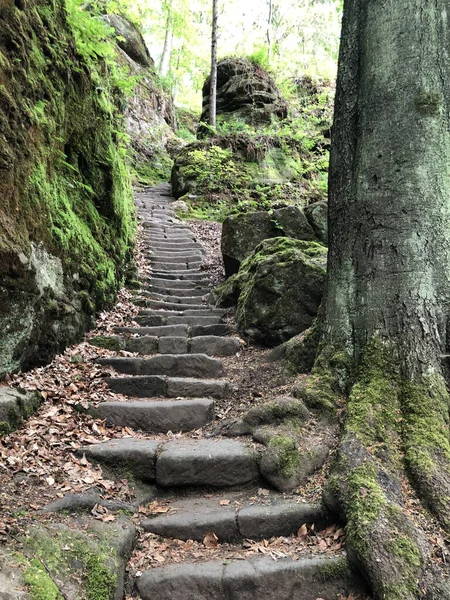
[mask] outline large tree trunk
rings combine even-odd
[[[216,108],[217,86],[217,38],[218,16],[218,0],[213,0],[212,26],[211,49],[211,65],[210,88],[209,113],[209,125],[214,128],[216,127]]]
[[[450,482],[449,401],[441,361],[446,349],[450,294],[450,153],[449,0],[345,0],[330,170],[328,283],[319,325],[322,337],[313,373],[303,392],[306,401],[331,411],[340,393],[346,395],[347,402],[337,460],[325,496],[327,502],[340,510],[347,521],[350,550],[370,578],[376,599],[450,598],[450,593],[430,563],[428,538],[404,510],[406,477],[412,483],[424,505],[430,508],[445,529],[450,532]]]

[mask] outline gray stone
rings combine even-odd
[[[318,531],[321,525],[327,523],[322,506],[291,502],[279,502],[279,503],[267,505],[253,505],[244,507],[239,510],[237,518],[240,536],[244,538],[259,539],[269,538],[275,536],[288,536],[297,532],[300,527],[304,524],[310,525],[314,523]]]
[[[317,237],[323,244],[328,245],[328,204],[324,201],[320,201],[309,205],[305,209],[305,214]]]
[[[271,215],[265,211],[258,211],[249,213],[242,213],[235,215],[230,215],[224,220],[222,228],[221,249],[225,268],[226,276],[228,277],[238,272],[241,262],[250,255],[259,243],[265,239],[276,237],[280,233]]]
[[[8,551],[5,547],[0,550],[0,600],[30,600],[30,596],[25,590],[25,582],[22,571],[21,566],[16,553],[12,551]]]
[[[112,366],[117,372],[135,375],[169,375],[185,377],[220,377],[223,373],[223,366],[220,360],[212,358],[204,354],[164,354],[148,358],[138,358],[118,357],[102,358],[98,360],[99,364]]]
[[[0,437],[16,429],[38,409],[42,401],[42,397],[38,392],[28,391],[18,388],[0,387]]]
[[[224,324],[220,324],[204,325],[200,324],[198,325],[192,325],[189,330],[189,334],[191,337],[210,336],[225,336],[231,333],[231,329],[229,325]]]
[[[160,250],[154,250],[149,253],[151,259],[155,260],[164,261],[168,261],[172,263],[184,263],[192,261],[202,263],[202,254],[200,251],[196,252],[189,251],[179,252],[164,252]]]
[[[192,338],[190,342],[190,350],[194,353],[202,353],[213,356],[230,356],[236,354],[241,349],[242,345],[239,338],[214,336],[198,336]]]
[[[204,272],[200,271],[196,273],[191,271],[187,273],[185,272],[179,273],[161,272],[157,272],[153,271],[151,275],[151,279],[153,278],[159,281],[164,280],[170,281],[171,285],[175,285],[176,280],[179,280],[179,282],[183,282],[194,283],[194,285],[198,285],[198,282],[205,283],[209,283],[211,279],[209,279]]]
[[[168,336],[166,337],[161,337],[159,340],[159,344],[158,348],[160,354],[178,354],[187,353],[188,349],[188,337],[180,337]]]
[[[157,451],[160,445],[158,441],[129,438],[114,439],[91,446],[80,447],[76,452],[77,457],[85,455],[90,462],[101,464],[114,473],[125,474],[130,474],[140,480],[145,481],[154,481],[156,476],[155,468]]]
[[[301,240],[312,241],[316,240],[315,233],[302,209],[300,207],[291,205],[281,208],[274,211],[273,218],[281,231],[277,234],[283,236]]]
[[[132,60],[145,67],[154,67],[154,62],[150,55],[142,35],[138,28],[127,19],[120,15],[114,14],[101,16],[109,25],[115,29],[116,36],[119,36],[117,44]]]
[[[183,296],[169,295],[164,293],[160,293],[152,291],[140,290],[140,295],[142,296],[149,297],[153,300],[175,304],[202,305],[206,306],[203,301],[202,296],[199,295],[195,296]]]
[[[141,525],[145,531],[168,537],[184,540],[192,539],[198,541],[203,541],[205,534],[213,531],[218,538],[220,543],[232,541],[239,538],[239,534],[236,522],[235,510],[229,506],[222,509],[217,509],[213,511],[191,512],[186,513],[178,512],[172,514],[159,516],[142,521]]]
[[[167,382],[165,377],[157,376],[136,376],[132,377],[115,377],[105,378],[109,388],[116,393],[134,397],[163,397],[167,395]]]
[[[218,399],[224,398],[227,394],[229,390],[229,386],[228,382],[219,380],[197,379],[178,378],[175,377],[167,379],[167,397],[210,397]]]
[[[144,355],[148,355],[156,353],[158,350],[158,337],[154,336],[140,336],[142,337],[130,338],[126,340],[125,349],[130,352],[138,353]]]
[[[166,318],[166,324],[170,325],[179,324],[183,323],[188,325],[192,328],[191,331],[192,336],[192,331],[196,331],[195,326],[219,325],[221,320],[220,316],[201,316],[170,316]]]
[[[225,600],[222,591],[222,579],[224,568],[222,562],[209,562],[200,564],[174,564],[144,572],[136,581],[136,588],[142,600],[185,600]]]
[[[193,400],[155,401],[115,402],[104,402],[95,407],[90,407],[88,411],[94,418],[106,419],[106,425],[125,427],[150,433],[163,433],[195,430],[205,425],[212,420],[214,412],[214,401],[206,398],[198,398]]]
[[[188,311],[192,314],[203,314],[204,310],[208,312],[205,314],[215,314],[222,315],[226,314],[226,310],[222,309],[217,309],[210,305],[202,304],[198,306],[187,303],[179,303],[172,301],[162,301],[147,299],[145,305],[150,309],[159,310]],[[140,311],[140,314],[147,314],[143,311]]]
[[[282,396],[276,398],[270,402],[266,403],[250,408],[242,419],[252,428],[266,424],[270,424],[282,421],[285,419],[299,419],[303,422],[309,420],[310,414],[307,408],[301,400],[288,396]]]
[[[285,600],[334,600],[340,595],[347,597],[351,594],[365,593],[367,591],[359,576],[352,571],[345,557],[308,557],[294,561],[289,558],[277,560],[267,557],[227,562],[219,561],[189,564],[175,564],[157,568],[143,573],[136,583],[137,590],[142,600],[182,600],[254,600],[258,598]]]
[[[182,298],[187,297],[191,297],[191,298],[195,296],[200,297],[207,295],[210,291],[209,288],[196,288],[194,287],[187,289],[158,286],[151,285],[146,288],[150,294],[153,292],[164,294],[167,296],[172,297]]]
[[[118,327],[114,329],[115,332],[121,334],[127,334],[143,336],[153,336],[157,337],[172,336],[185,336],[188,332],[188,326],[181,324],[177,325],[156,327]]]
[[[244,484],[258,480],[259,474],[256,454],[248,449],[245,444],[231,440],[193,440],[177,441],[165,443],[157,461],[156,469],[157,483],[164,487],[194,485],[218,487],[226,487]]]

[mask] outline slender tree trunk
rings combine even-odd
[[[213,0],[212,26],[211,47],[211,63],[210,86],[209,118],[209,125],[214,128],[216,127],[216,108],[217,86],[217,38],[218,16],[218,0]]]
[[[272,28],[273,6],[273,0],[269,0],[269,12],[267,26],[267,32],[268,54],[268,61],[270,65],[272,54],[272,44],[273,46],[272,37],[272,33],[273,35]]]
[[[446,350],[450,294],[450,147],[449,2],[440,0],[345,0],[330,167],[328,284],[321,312],[322,338],[312,377],[304,389],[304,399],[329,408],[338,393],[348,396],[338,455],[324,499],[347,519],[350,551],[364,569],[372,584],[375,599],[408,600],[419,598],[450,598],[449,588],[430,564],[428,538],[405,511],[405,481],[408,477],[423,502],[450,533],[450,486],[449,399],[441,359]]]
[[[170,59],[172,50],[173,34],[173,26],[172,15],[170,11],[167,16],[166,23],[165,36],[163,50],[161,57],[159,68],[159,72],[162,76],[166,76],[168,74],[170,65]]]

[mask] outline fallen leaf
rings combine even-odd
[[[307,533],[307,528],[306,524],[303,524],[299,529],[297,533],[297,536],[301,538],[305,537],[306,536],[308,532]]]
[[[209,532],[204,536],[203,543],[207,548],[213,548],[218,546],[218,538],[214,532]]]

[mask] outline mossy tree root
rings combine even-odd
[[[360,360],[358,371],[348,395],[337,456],[324,492],[324,501],[331,508],[339,512],[347,523],[348,548],[349,556],[359,564],[370,581],[374,597],[378,600],[416,600],[420,598],[450,598],[450,590],[439,572],[431,565],[429,547],[425,534],[409,517],[404,509],[402,480],[408,476],[415,486],[423,503],[431,509],[445,528],[449,527],[449,515],[450,449],[448,437],[448,396],[442,376],[428,376],[414,382],[406,381],[401,373],[400,364],[393,351],[379,340],[373,339],[367,346]],[[324,410],[329,414],[334,395],[334,406],[339,407],[343,360],[335,361],[334,368],[323,353],[317,360],[311,376],[304,386],[304,399],[308,404],[308,394],[317,407],[321,402]]]

